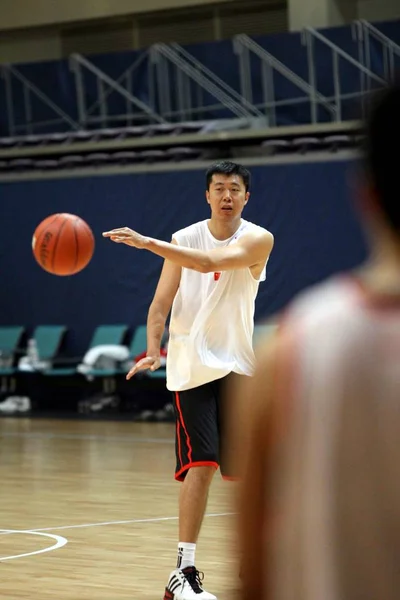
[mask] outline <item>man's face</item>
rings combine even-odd
[[[214,174],[211,181],[209,188],[206,193],[207,201],[210,205],[213,217],[229,220],[241,215],[244,207],[247,203],[250,195],[246,190],[243,180],[239,175],[234,175]]]

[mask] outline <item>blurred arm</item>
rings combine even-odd
[[[237,501],[237,529],[241,566],[242,586],[240,600],[267,600],[265,585],[267,568],[266,542],[270,520],[268,501],[269,489],[268,489],[273,432],[270,416],[271,404],[273,400],[273,384],[275,357],[275,342],[269,340],[260,347],[257,370],[254,377],[246,379],[236,391],[233,407],[234,412],[229,452],[234,472],[238,473],[240,479]]]

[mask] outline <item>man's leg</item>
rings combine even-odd
[[[179,540],[182,542],[196,544],[198,539],[207,503],[209,488],[216,470],[213,466],[199,466],[190,468],[181,486],[179,502]]]
[[[215,596],[209,594],[202,589],[195,563],[196,546],[207,504],[209,488],[216,470],[219,465],[219,448],[216,399],[212,385],[207,384],[190,390],[175,394],[174,401],[176,416],[176,457],[177,461],[175,478],[182,482],[179,500],[179,536],[177,569],[172,572],[166,589],[165,600],[215,600]]]

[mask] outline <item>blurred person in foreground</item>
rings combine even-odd
[[[235,415],[231,443],[231,459],[235,461],[241,475],[239,498],[238,535],[242,566],[241,600],[398,600],[400,592],[400,349],[400,85],[399,81],[374,98],[366,127],[366,144],[363,154],[363,167],[356,202],[371,245],[370,259],[359,270],[337,276],[304,292],[292,302],[275,336],[263,340],[258,349],[258,371],[235,394]]]

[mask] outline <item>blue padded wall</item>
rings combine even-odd
[[[0,274],[2,283],[0,298],[0,324],[23,324],[29,328],[42,323],[64,323],[71,329],[67,341],[70,354],[84,352],[95,326],[104,323],[127,323],[132,327],[144,322],[163,262],[160,258],[147,252],[115,244],[101,237],[102,231],[119,226],[130,226],[145,234],[168,241],[174,231],[191,223],[209,217],[208,206],[204,197],[205,181],[203,171],[194,171],[93,177],[60,180],[30,181],[0,184],[0,221],[2,225],[0,248]],[[275,236],[276,243],[267,272],[267,281],[261,285],[256,314],[257,319],[273,314],[285,306],[298,291],[336,272],[358,265],[366,256],[365,239],[354,213],[348,183],[349,172],[356,163],[348,162],[324,163],[252,167],[253,179],[252,196],[244,214],[245,218],[270,229]],[[57,277],[46,273],[37,265],[32,255],[31,242],[34,229],[43,218],[57,212],[71,212],[79,215],[91,225],[96,239],[96,249],[93,260],[83,272],[71,277]]]

